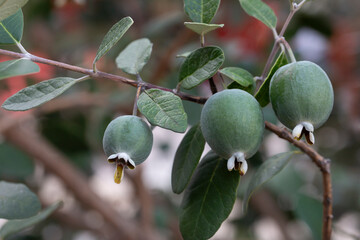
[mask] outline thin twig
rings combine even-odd
[[[283,26],[279,34],[277,36],[275,28],[273,30],[275,41],[273,47],[265,66],[263,71],[262,74],[259,79],[261,82],[265,80],[265,78],[269,71],[271,66],[271,64],[274,60],[277,52],[278,52],[280,48],[278,38],[279,38],[283,37],[288,26],[294,15],[303,5],[306,1],[307,0],[304,0],[298,4],[294,3],[291,5],[291,9],[289,14],[286,20],[285,21]]]
[[[136,87],[140,84],[142,85],[144,89],[156,88],[161,90],[171,92],[175,94],[184,100],[190,101],[202,104],[206,102],[206,98],[191,95],[181,92],[176,92],[172,89],[167,88],[148,83],[141,83],[118,75],[110,74],[105,72],[97,71],[95,74],[92,69],[83,68],[69,64],[64,63],[48,59],[32,55],[29,57],[24,54],[0,49],[0,55],[4,55],[15,58],[19,58],[28,57],[29,60],[36,62],[54,66],[60,68],[80,73],[91,76],[91,78],[96,79],[103,79],[115,81],[130,85],[131,86]]]
[[[209,80],[209,83],[212,94],[214,94],[218,92],[217,88],[214,81],[213,77],[212,76]]]
[[[313,149],[303,142],[295,140],[292,136],[292,134],[284,128],[280,128],[273,124],[265,121],[265,126],[266,128],[280,137],[286,140],[298,148],[310,157],[314,163],[318,166],[322,173],[323,183],[323,216],[322,239],[325,240],[331,240],[332,225],[332,221],[333,217],[332,212],[332,188],[330,166],[330,160],[326,159]]]

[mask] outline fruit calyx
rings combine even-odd
[[[227,163],[227,167],[229,171],[232,171],[234,169],[239,172],[241,176],[245,175],[246,171],[247,173],[248,165],[246,159],[245,161],[245,156],[243,152],[236,152],[228,159]]]
[[[130,157],[127,153],[116,153],[118,154],[113,154],[108,157],[108,162],[112,164],[113,163],[117,164],[116,165],[115,173],[114,175],[114,179],[115,183],[120,184],[121,181],[123,177],[124,167],[126,167],[130,169],[135,169],[136,166],[135,163]]]
[[[314,128],[312,124],[308,122],[301,122],[300,124],[296,125],[292,132],[292,136],[297,140],[300,140],[304,134],[306,139],[306,140],[308,144],[313,145],[315,142],[315,138],[313,132],[314,132]]]

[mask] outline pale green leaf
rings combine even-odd
[[[39,66],[35,63],[29,60],[25,59],[15,59],[17,60],[13,60],[2,62],[0,62],[0,80],[12,77],[14,76],[25,75],[39,72],[40,70]]]
[[[119,68],[123,71],[129,74],[135,75],[139,73],[149,60],[152,50],[152,48],[153,44],[146,38],[141,38],[143,39],[139,39],[132,42],[120,53],[116,59],[116,63],[118,68]]]
[[[24,219],[16,220],[11,220],[5,223],[1,229],[0,230],[0,238],[6,239],[8,237],[12,235],[30,227],[38,223],[39,223],[47,218],[55,211],[62,206],[62,202],[58,202],[50,206],[36,215],[32,217]]]
[[[205,140],[203,136],[201,131],[200,124],[196,124],[187,132],[180,144],[176,152],[172,169],[172,174],[171,181],[173,192],[178,194],[182,192],[186,188],[197,165],[201,157],[205,144]]]
[[[260,0],[240,0],[240,3],[242,7],[249,15],[254,17],[261,21],[262,22],[270,28],[276,28],[277,20],[276,16],[272,9],[266,4]]]
[[[321,239],[322,233],[322,218],[323,204],[319,200],[304,194],[298,194],[297,204],[296,205],[295,209],[295,213],[297,217],[305,222],[311,230],[313,237],[313,239]]]
[[[73,85],[78,82],[77,79],[70,78],[66,77],[60,77],[44,81],[39,83],[25,88],[20,91],[9,98],[3,103],[2,107],[7,110],[16,111],[24,111],[38,106],[44,103],[49,101],[58,96]]]
[[[272,77],[279,68],[287,64],[288,62],[284,53],[281,53],[275,62],[270,71],[268,75],[263,83],[260,87],[258,91],[255,95],[255,97],[261,106],[261,107],[265,107],[270,101],[269,94],[269,88],[271,80]]]
[[[121,38],[131,26],[133,23],[133,19],[130,17],[125,17],[118,22],[114,25],[111,28],[105,36],[98,50],[95,58],[93,62],[94,67],[96,63],[96,62],[112,48]]]
[[[220,4],[220,0],[184,0],[184,6],[186,14],[189,16],[192,21],[202,23],[210,23],[217,11]]]
[[[140,96],[137,103],[138,107],[140,111],[147,119],[152,125],[154,125],[177,132],[185,132],[187,127],[187,116],[184,110],[181,99],[173,93],[157,89],[150,89],[144,91]]]
[[[12,15],[0,22],[0,44],[16,44],[16,43],[21,41],[23,30],[24,23],[22,10],[20,8],[16,13]]]
[[[197,33],[200,35],[204,35],[209,32],[210,32],[219,28],[221,28],[225,25],[223,24],[210,24],[194,22],[184,22],[185,26],[190,29],[196,33]]]
[[[16,219],[27,218],[33,216],[39,212],[41,208],[41,204],[37,196],[32,192],[28,188],[28,187],[23,184],[15,183],[11,183],[0,181],[0,218],[11,219]]]
[[[232,209],[236,199],[236,194],[238,186],[240,180],[240,176],[238,172],[234,171],[229,172],[227,168],[227,161],[221,158],[212,152],[209,152],[200,162],[185,192],[181,206],[180,223],[180,230],[184,239],[199,240],[203,240],[208,239],[214,235],[221,225],[224,220],[228,217]]]
[[[250,200],[251,195],[265,183],[272,179],[275,176],[286,166],[291,158],[294,154],[299,153],[294,151],[292,152],[287,152],[278,154],[270,158],[263,163],[262,164],[257,170],[255,174],[254,174],[249,182],[249,185],[246,192],[244,196],[243,211],[246,212],[249,200]]]
[[[0,3],[0,21],[1,21],[14,14],[29,1],[27,0],[2,0]]]
[[[214,46],[210,46],[208,47],[200,48],[191,53],[182,64],[180,69],[179,82],[181,82],[181,86],[186,89],[190,89],[200,84],[211,77],[216,73],[223,63],[225,59],[223,51],[219,48]]]

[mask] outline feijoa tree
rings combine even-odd
[[[108,163],[116,163],[114,181],[120,184],[124,169],[133,170],[148,157],[152,149],[153,137],[151,128],[155,126],[179,133],[187,132],[180,144],[174,157],[171,183],[174,193],[179,194],[184,192],[179,215],[180,230],[184,239],[209,239],[216,233],[223,221],[227,219],[234,205],[241,176],[245,179],[249,160],[261,147],[265,128],[291,143],[300,150],[282,153],[271,157],[263,163],[249,181],[244,201],[244,211],[253,192],[285,168],[293,155],[302,152],[308,155],[319,168],[323,175],[324,196],[323,215],[323,239],[330,239],[332,219],[330,163],[300,139],[305,135],[306,142],[312,145],[315,141],[314,130],[324,124],[331,113],[334,99],[332,85],[326,73],[316,64],[306,61],[297,62],[290,46],[283,36],[293,16],[306,2],[290,0],[290,11],[288,17],[278,33],[277,18],[273,10],[261,0],[239,0],[240,5],[245,12],[265,24],[274,35],[274,45],[261,75],[255,76],[247,70],[234,66],[225,66],[225,52],[215,43],[206,42],[206,34],[223,27],[222,23],[211,23],[220,5],[220,0],[184,0],[184,10],[190,20],[183,25],[199,35],[199,47],[180,56],[184,59],[178,71],[178,83],[175,90],[147,83],[140,75],[150,58],[153,45],[149,39],[143,38],[132,41],[118,55],[115,60],[117,67],[134,78],[130,78],[105,72],[97,68],[97,62],[120,41],[134,22],[131,17],[124,17],[114,24],[104,37],[93,61],[92,69],[88,69],[39,57],[27,52],[21,43],[24,20],[21,8],[27,1],[0,1],[0,44],[12,44],[17,46],[21,52],[14,52],[0,49],[0,54],[12,57],[16,60],[0,62],[0,79],[39,72],[38,63],[43,63],[82,74],[82,77],[73,78],[61,76],[26,87],[7,99],[1,106],[8,111],[23,111],[35,108],[55,98],[74,85],[90,79],[111,80],[132,86],[137,89],[134,99],[133,114],[119,117],[110,122],[104,134],[103,147]],[[182,101],[190,101],[204,105],[199,123],[189,128],[186,114]],[[262,109],[271,102],[279,121],[288,128],[281,128],[264,120]],[[7,214],[19,213],[21,218],[34,216],[39,208],[34,199],[26,198],[25,204],[30,204],[27,212],[18,212],[14,206],[9,206]],[[209,97],[191,95],[182,91],[196,88],[204,82],[208,82],[213,95]],[[201,159],[206,141],[212,149]],[[231,82],[218,90],[220,78]],[[8,237],[1,234],[6,231],[6,224],[0,232],[0,237]]]

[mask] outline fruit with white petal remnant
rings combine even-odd
[[[120,183],[123,176],[124,167],[134,169],[138,165],[146,160],[151,151],[153,142],[153,135],[149,126],[139,117],[130,115],[126,115],[118,117],[110,122],[105,131],[103,139],[103,148],[105,153],[108,157],[108,162],[116,164],[114,179],[115,183]]]
[[[288,64],[278,69],[272,78],[270,84],[270,99],[274,110],[280,122],[292,130],[293,137],[299,141],[304,134],[309,144],[315,144],[314,130],[324,124],[328,118],[333,108],[334,96],[332,85],[326,73],[316,64],[308,61],[301,61]]]
[[[228,160],[227,166],[229,171],[233,169],[239,171],[241,175],[245,174],[248,167],[246,160],[256,153],[261,143],[264,130],[264,120],[262,111],[260,105],[252,95],[242,90],[236,89],[224,90],[215,94],[209,98],[202,109],[201,118],[201,129],[206,141],[216,154]]]

